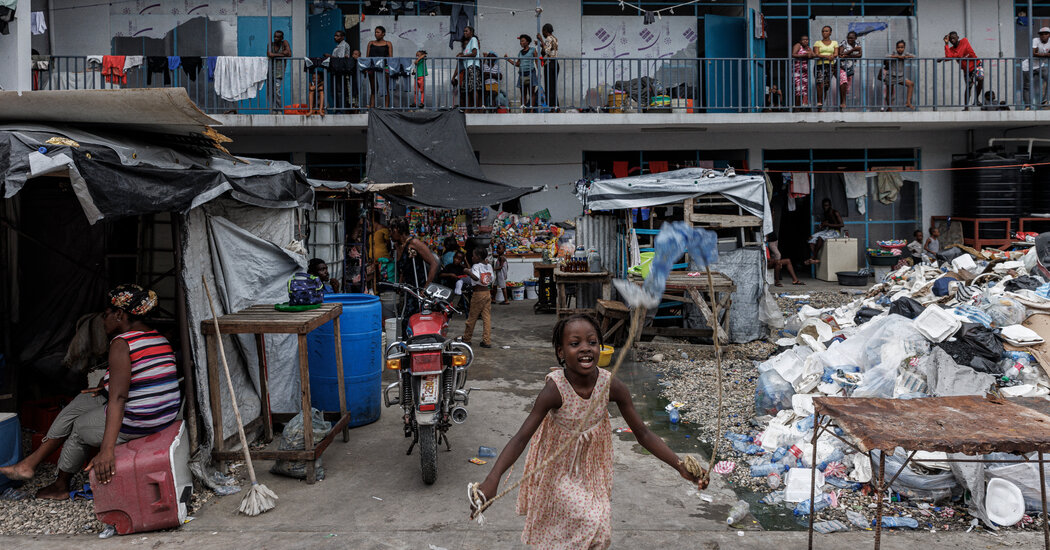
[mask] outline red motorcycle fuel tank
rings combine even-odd
[[[429,334],[439,334],[443,337],[447,337],[447,317],[444,313],[438,312],[433,312],[429,313],[418,313],[411,316],[409,320],[409,327],[413,336],[417,336]]]

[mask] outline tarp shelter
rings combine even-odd
[[[648,207],[681,203],[685,200],[707,194],[719,193],[745,210],[763,220],[763,235],[773,231],[772,217],[764,177],[747,175],[725,176],[722,172],[701,168],[686,168],[672,171],[614,179],[593,181],[581,187],[578,197],[589,210],[611,210]]]
[[[687,199],[710,194],[720,194],[749,213],[761,219],[763,235],[772,231],[773,225],[764,176],[726,175],[722,172],[703,168],[687,168],[667,172],[588,182],[578,186],[578,197],[589,211],[601,211],[673,205],[679,205]],[[732,342],[748,342],[761,337],[760,305],[765,295],[771,304],[773,300],[767,296],[765,272],[765,257],[762,250],[752,247],[720,252],[719,262],[711,268],[733,279],[737,289],[732,296],[729,333]],[[687,303],[684,324],[689,328],[700,328],[703,323],[698,311]],[[599,251],[604,258],[611,251]]]
[[[107,127],[110,133],[60,126],[17,124],[0,125],[0,175],[3,185],[3,240],[9,273],[4,291],[13,319],[23,333],[28,324],[42,335],[54,335],[47,344],[56,345],[72,331],[70,320],[99,309],[105,288],[124,281],[109,281],[98,265],[98,245],[93,248],[94,229],[122,218],[169,211],[177,227],[173,237],[178,277],[176,306],[181,309],[182,349],[180,368],[193,365],[186,373],[192,380],[201,421],[201,447],[207,457],[212,434],[205,346],[199,330],[201,321],[211,316],[202,285],[202,275],[215,296],[220,314],[236,311],[257,303],[273,303],[287,300],[286,282],[292,273],[305,267],[306,258],[297,244],[300,209],[312,207],[313,190],[298,167],[281,161],[230,158],[209,136],[214,134],[195,113],[179,118],[192,104],[183,90],[181,98],[164,90],[152,104],[137,93],[131,95],[155,111],[175,101],[161,134],[150,128]],[[271,403],[275,412],[295,412],[300,405],[298,366],[294,339],[273,337],[267,341]],[[255,342],[231,337],[226,348],[241,410],[246,423],[260,414],[258,374]],[[52,175],[68,182],[76,201],[63,194],[74,210],[60,211],[62,223],[39,219],[41,210],[30,213],[24,208],[34,186],[33,179]],[[130,112],[116,91],[83,92],[89,100],[123,110],[126,120],[149,120],[145,112]],[[60,277],[40,270],[10,243],[32,242],[45,267],[61,267]],[[235,433],[228,391],[221,391],[226,433]],[[19,296],[28,301],[29,288],[44,295],[33,308],[18,305]],[[66,109],[64,97],[37,104]],[[35,236],[25,233],[28,226],[42,228]],[[28,92],[19,96],[32,98],[49,92]],[[0,103],[20,100],[3,94]],[[108,94],[101,101],[96,94]]]
[[[411,183],[414,187],[414,195],[410,197],[389,196],[391,200],[408,205],[444,209],[459,209],[489,206],[508,202],[527,194],[539,191],[541,187],[516,187],[488,180],[482,172],[466,132],[465,115],[459,110],[436,112],[400,112],[372,109],[369,113],[368,123],[366,181],[377,183]]]

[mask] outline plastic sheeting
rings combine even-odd
[[[379,183],[413,183],[414,195],[410,197],[388,196],[390,200],[416,206],[457,209],[489,206],[504,203],[541,189],[541,187],[516,187],[490,181],[483,174],[466,131],[464,114],[457,110],[438,112],[397,112],[372,109],[369,113],[368,119],[366,175],[369,181]]]
[[[118,135],[36,125],[7,125],[0,128],[0,180],[3,184],[3,198],[11,198],[32,178],[51,174],[68,176],[87,219],[92,224],[102,219],[173,211],[184,212],[227,193],[236,200],[252,205],[272,208],[311,207],[314,193],[299,167],[286,162],[254,159],[232,159],[193,155],[141,139],[130,139]],[[77,146],[47,142],[56,136],[76,141]]]
[[[759,339],[763,336],[763,324],[759,318],[759,307],[764,289],[763,271],[764,267],[764,256],[761,250],[743,248],[720,253],[717,263],[712,265],[712,270],[723,274],[732,279],[737,288],[732,297],[732,304],[730,309],[729,340],[734,343],[744,343]],[[688,328],[702,328],[707,327],[696,306],[690,302],[687,306],[687,315],[686,324]],[[704,299],[709,299],[705,292]]]
[[[215,307],[219,314],[235,312],[257,303],[277,303],[287,299],[286,282],[294,272],[306,268],[306,258],[282,248],[293,239],[296,219],[294,209],[265,209],[221,200],[193,210],[186,217],[183,240],[183,281],[187,288],[187,320],[194,357],[198,408],[203,421],[201,428],[205,432],[199,443],[205,457],[210,453],[213,437],[207,370],[207,353],[204,339],[199,330],[202,321],[211,318],[207,297],[200,287],[203,274],[216,302]],[[291,335],[271,335],[266,337],[270,400],[274,412],[297,412],[300,408],[300,397],[296,338]],[[243,419],[246,423],[260,415],[258,355],[252,335],[224,336],[225,350]],[[237,432],[229,394],[224,385],[220,393],[223,412],[224,434],[228,437]]]
[[[772,217],[763,177],[746,175],[724,176],[722,172],[700,168],[688,168],[672,171],[624,178],[594,181],[585,186],[581,186],[578,197],[589,210],[609,210],[655,206],[675,203],[704,194],[719,193],[748,212],[763,219],[763,235],[773,231]]]

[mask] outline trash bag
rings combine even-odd
[[[915,319],[925,308],[922,304],[910,297],[904,296],[892,302],[889,309],[889,313],[900,315],[909,319]]]
[[[792,398],[795,393],[793,386],[788,382],[774,369],[770,369],[760,375],[758,381],[755,392],[755,405],[756,415],[776,415],[780,410],[792,409]]]
[[[289,421],[282,432],[278,450],[305,450],[305,435],[302,411]],[[306,479],[306,461],[277,460],[271,468],[271,473],[282,475],[298,479]],[[315,444],[327,436],[332,427],[332,423],[324,420],[323,415],[319,410],[311,408],[313,439]],[[324,479],[324,471],[320,457],[316,462],[316,476],[318,480]]]
[[[893,483],[890,488],[911,500],[935,502],[948,499],[952,496],[952,491],[958,487],[958,483],[952,471],[943,471],[939,473],[926,474],[917,472],[910,467],[914,463],[909,462],[909,466],[903,466],[908,455],[902,448],[898,447],[892,455],[886,455],[885,466],[885,474],[887,478],[892,478],[903,467],[904,469]],[[874,461],[878,463],[880,450],[873,450],[871,454]]]
[[[957,279],[947,277],[943,277],[936,280],[933,285],[932,289],[933,295],[941,297],[948,295],[950,291],[950,283]]]
[[[1026,309],[1024,305],[1009,298],[1004,297],[992,298],[992,303],[987,307],[984,310],[992,320],[991,328],[1008,326],[1022,323],[1026,316]]]
[[[856,314],[854,317],[854,324],[861,325],[884,312],[880,310],[868,307],[862,307]]]
[[[1015,292],[1019,290],[1036,290],[1043,284],[1041,280],[1035,277],[1029,275],[1026,275],[1006,281],[1004,285],[1005,290]]]
[[[998,362],[1002,357],[1004,350],[1003,345],[993,330],[979,325],[964,323],[956,336],[957,340],[964,342],[972,351],[975,356],[983,357],[994,363]],[[970,364],[968,362],[961,364]]]

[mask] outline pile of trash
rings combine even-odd
[[[857,299],[841,307],[818,309],[805,304],[786,323],[777,344],[782,351],[760,364],[755,400],[757,430],[750,434],[726,432],[725,436],[735,451],[750,456],[750,476],[764,479],[773,492],[764,499],[767,504],[785,503],[798,516],[808,515],[812,468],[816,468],[816,509],[835,508],[844,493],[870,490],[872,467],[868,458],[829,433],[821,434],[813,464],[814,397],[826,396],[908,398],[995,394],[1005,397],[1044,397],[1050,396],[1050,343],[1050,273],[1041,265],[1034,245],[1028,252],[977,251],[963,247],[951,249],[941,262],[900,267]],[[936,462],[949,457],[945,453],[919,453],[915,456],[933,462],[909,463],[890,488],[902,500],[925,506],[955,502],[964,504],[972,515],[993,528],[1032,520],[1023,513],[1041,511],[1038,469],[1033,463],[993,465]],[[911,450],[899,449],[885,460],[887,477],[893,477]],[[902,527],[915,527],[914,521],[892,521]],[[845,524],[822,527],[832,530],[848,529]]]

